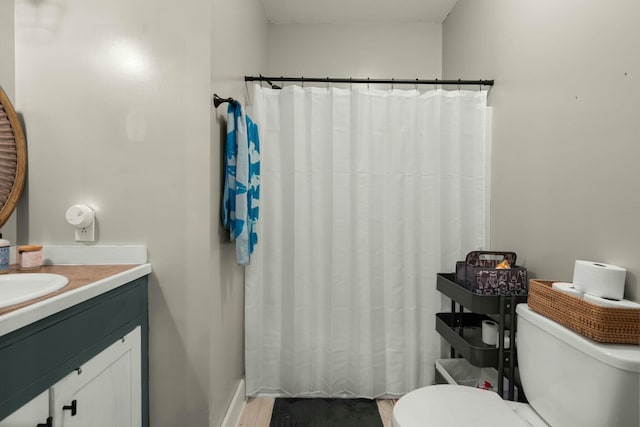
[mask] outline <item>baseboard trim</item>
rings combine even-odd
[[[237,387],[233,398],[228,408],[222,423],[221,427],[238,427],[242,414],[244,408],[246,404],[246,399],[245,395],[246,391],[246,387],[244,378],[242,378],[239,383]]]

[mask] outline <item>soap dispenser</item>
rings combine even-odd
[[[0,234],[0,274],[8,273],[10,266],[10,242],[7,240],[2,238],[2,234]]]

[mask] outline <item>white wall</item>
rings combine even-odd
[[[235,63],[256,64],[255,69],[265,68],[266,23],[258,0],[233,2],[243,15],[227,13],[232,8],[217,0],[190,0],[183,2],[68,0],[61,2],[34,2],[16,0],[16,105],[25,115],[29,140],[28,242],[48,244],[73,244],[73,230],[65,223],[64,213],[69,205],[83,201],[97,210],[98,244],[147,244],[154,271],[150,281],[150,396],[151,426],[219,426],[243,372],[243,305],[242,270],[234,264],[233,247],[219,228],[221,160],[220,122],[210,105],[213,89],[234,97],[244,85]],[[233,30],[249,24],[254,26],[239,39]],[[220,55],[220,46],[235,42],[235,50]],[[230,75],[222,85],[216,75]],[[229,29],[220,34],[220,21]]]
[[[273,24],[269,26],[268,75],[280,76],[331,77],[422,79],[441,78],[442,44],[442,28],[441,24],[416,23],[390,23],[386,24]]]
[[[227,104],[223,104],[213,113],[211,147],[212,214],[214,221],[212,232],[215,236],[212,246],[211,265],[219,267],[214,268],[214,279],[216,296],[212,319],[211,362],[212,421],[210,425],[219,425],[220,416],[228,406],[231,396],[228,390],[234,390],[244,373],[244,270],[235,264],[235,245],[228,240],[228,232],[220,228],[219,218],[222,182],[223,148],[226,129],[226,118]],[[212,92],[224,98],[231,97],[246,105],[248,101],[247,92],[243,77],[267,69],[267,38],[268,26],[260,0],[238,0],[231,2],[223,0],[213,0],[212,87]]]
[[[14,5],[13,0],[0,0],[0,85],[13,103],[15,103],[15,68]],[[14,244],[17,238],[16,219],[16,213],[14,212],[0,229],[0,231],[5,239],[7,239]]]
[[[492,248],[515,250],[534,276],[556,280],[571,280],[574,259],[598,260],[628,268],[626,296],[640,301],[640,229],[637,220],[640,209],[640,175],[638,171],[640,127],[640,54],[640,1],[624,0],[613,3],[594,0],[565,1],[460,0],[444,24],[444,77],[493,78],[497,81],[490,94],[490,102],[494,107],[492,175]]]
[[[0,0],[0,85],[7,94],[10,99],[14,99],[15,58],[14,37],[14,4],[13,0]]]

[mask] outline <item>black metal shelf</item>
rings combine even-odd
[[[455,273],[439,273],[437,276],[437,290],[444,294],[450,298],[474,313],[487,314],[496,314],[500,312],[500,296],[488,296],[478,295],[468,290],[455,282]]]
[[[451,357],[463,357],[471,364],[480,367],[495,367],[498,372],[498,393],[503,396],[503,379],[507,378],[509,383],[507,396],[509,400],[514,400],[514,387],[521,389],[517,366],[517,351],[515,347],[515,333],[517,325],[515,314],[515,306],[519,303],[527,302],[527,296],[514,296],[508,295],[488,296],[476,294],[455,282],[455,273],[438,273],[437,278],[437,290],[451,299],[451,313],[436,313],[436,331],[451,345]],[[499,325],[499,345],[495,347],[484,344],[481,338],[481,322],[488,319],[496,321]],[[504,338],[507,330],[513,331],[510,338],[510,347],[505,349]],[[472,312],[464,312],[465,308]],[[519,399],[523,393],[519,393]]]
[[[482,342],[482,321],[490,318],[485,315],[473,313],[436,313],[436,331],[461,355],[474,366],[483,367],[490,367],[497,368],[498,348],[494,346],[490,346]]]

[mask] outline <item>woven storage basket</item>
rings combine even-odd
[[[588,338],[601,343],[640,344],[640,309],[602,307],[565,293],[556,290],[552,288],[553,281],[537,280],[532,279],[529,283],[528,305],[533,310]]]

